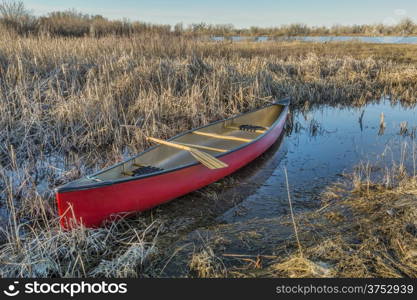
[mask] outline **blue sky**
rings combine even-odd
[[[214,24],[233,24],[237,27],[261,26],[266,27],[292,23],[304,23],[310,25],[321,25],[330,26],[336,24],[345,24],[394,23],[407,16],[417,22],[417,0],[352,0],[348,1],[324,0],[251,0],[213,0],[209,1],[187,0],[62,0],[24,0],[25,5],[37,15],[42,15],[52,11],[72,9],[91,14],[100,14],[111,19],[127,18],[132,20],[164,24],[174,24],[180,22],[187,24],[203,22]]]

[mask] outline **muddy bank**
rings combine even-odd
[[[175,243],[171,249],[171,253],[160,265],[160,273],[162,277],[206,277],[249,276],[250,269],[255,269],[269,263],[279,255],[284,254],[285,248],[283,245],[290,241],[294,233],[292,228],[286,220],[276,219],[254,219],[247,222],[242,222],[220,225],[206,229],[202,228],[194,231],[186,237]]]
[[[295,231],[293,222],[289,216],[266,219],[252,219],[248,221],[220,225],[194,231],[171,248],[172,254],[162,263],[161,276],[166,277],[417,277],[417,209],[417,178],[401,174],[401,170],[391,170],[402,178],[393,186],[362,181],[353,188],[347,181],[345,186],[338,184],[330,187],[321,197],[322,207],[314,211],[297,214],[295,218],[297,227]],[[294,232],[297,232],[299,243]]]

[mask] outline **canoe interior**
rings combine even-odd
[[[81,179],[69,184],[73,187],[76,185],[85,185],[85,184],[109,181],[138,176],[131,174],[141,168],[147,174],[172,169],[181,166],[196,162],[196,160],[187,151],[181,150],[167,146],[159,145],[154,148],[146,152],[140,154],[122,163],[90,176]],[[252,140],[263,134],[262,132],[245,131],[239,129],[239,125],[250,125],[268,128],[279,118],[284,106],[276,104],[245,114],[198,129],[195,131],[225,136],[238,137]],[[191,131],[168,141],[204,146],[231,151],[247,142],[228,140],[198,135]],[[215,151],[204,149],[198,149],[214,156],[222,155],[219,151]]]

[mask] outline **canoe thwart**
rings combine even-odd
[[[203,132],[199,131],[194,131],[191,133],[203,136],[226,140],[231,140],[243,142],[247,143],[252,141],[252,139],[243,138],[239,137],[229,136],[216,134]]]

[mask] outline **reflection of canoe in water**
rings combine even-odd
[[[212,156],[224,163],[223,168],[211,169],[198,162],[190,152],[167,145],[158,145],[147,150],[128,160],[91,175],[69,183],[56,189],[56,195],[62,227],[68,228],[81,223],[88,227],[98,226],[113,215],[122,215],[146,210],[212,183],[232,173],[238,169],[246,165],[267,150],[278,138],[282,132],[288,111],[289,101],[287,99],[254,111],[216,122],[206,126],[188,131],[167,140],[178,145],[186,146]]]

